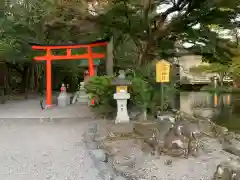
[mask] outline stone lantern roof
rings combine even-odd
[[[119,75],[115,78],[112,80],[112,85],[118,86],[131,85],[131,81],[127,80],[125,75],[125,71],[123,70],[119,70]]]

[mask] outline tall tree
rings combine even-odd
[[[39,74],[44,69],[41,64],[37,64],[32,61],[33,55],[35,54],[28,43],[31,42],[50,44],[73,43],[77,43],[88,40],[96,38],[98,34],[94,34],[86,30],[92,30],[97,28],[90,25],[93,23],[79,24],[75,25],[74,20],[75,16],[78,16],[78,12],[72,8],[76,6],[81,8],[80,4],[70,4],[66,1],[44,0],[23,0],[21,1],[6,1],[4,12],[4,16],[0,16],[0,23],[1,27],[0,34],[0,56],[1,60],[4,60],[8,67],[15,69],[22,75],[22,84],[23,90],[28,87],[29,82],[37,82]],[[79,64],[79,62],[75,62],[61,63],[61,67],[70,72],[74,72],[78,70],[76,63]],[[32,77],[32,79],[28,78]]]
[[[117,64],[123,65],[142,65],[157,57],[165,58],[178,55],[174,47],[176,42],[186,42],[194,44],[188,50],[205,56],[209,60],[224,63],[231,60],[232,54],[227,49],[225,43],[227,41],[222,39],[217,32],[212,31],[211,25],[216,25],[224,29],[233,29],[239,26],[239,18],[235,18],[239,15],[239,0],[210,0],[148,0],[144,1],[136,0],[68,0],[64,1],[52,0],[23,0],[22,3],[12,3],[7,9],[7,17],[4,22],[4,33],[1,33],[0,48],[2,55],[8,53],[7,59],[16,59],[29,60],[31,53],[29,46],[25,45],[29,41],[43,43],[77,43],[87,39],[89,40],[109,36],[114,36],[114,49],[115,60]]]
[[[224,0],[214,0],[210,1],[206,0],[150,0],[142,1],[136,0],[113,0],[110,4],[110,8],[103,11],[98,11],[93,15],[86,16],[84,17],[90,21],[95,22],[106,28],[107,33],[111,34],[115,32],[121,33],[122,37],[129,36],[135,44],[139,56],[137,61],[139,65],[147,63],[150,60],[157,56],[164,57],[175,54],[174,45],[176,41],[187,42],[193,43],[195,46],[191,50],[195,50],[206,55],[217,53],[222,56],[225,56],[226,61],[230,59],[227,53],[221,51],[221,49],[218,45],[221,39],[216,32],[212,31],[209,25],[216,24],[225,29],[232,29],[238,26],[240,20],[236,18],[239,14],[239,8],[240,2],[235,0],[226,1]],[[198,24],[199,28],[193,28]]]

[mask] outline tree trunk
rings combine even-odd
[[[143,120],[146,121],[147,119],[147,110],[146,108],[143,112]]]
[[[7,94],[11,94],[12,93],[11,80],[11,70],[8,66],[7,68],[7,75],[8,73],[7,80]]]
[[[147,119],[147,109],[142,109],[141,113],[139,115],[138,119],[141,121],[146,121]]]
[[[30,87],[32,92],[36,91],[35,90],[36,85],[35,80],[35,67],[36,69],[35,63],[32,63],[31,67],[30,78]]]
[[[7,73],[7,68],[5,64],[6,63],[2,61],[1,63],[0,61],[0,103],[4,104],[5,102],[6,88],[7,84],[6,79],[7,81],[7,75],[6,71]]]
[[[138,65],[141,66],[146,64],[151,60],[154,58],[149,56],[149,53],[152,49],[153,45],[150,41],[148,42],[142,42],[141,47],[138,47],[140,53],[139,54],[138,61]]]
[[[25,63],[23,69],[22,77],[21,88],[21,93],[24,93],[25,94],[25,98],[27,98],[26,94],[28,90],[29,86],[29,82],[30,76],[29,71],[30,73],[30,67],[31,63]]]
[[[114,64],[113,59],[113,39],[112,37],[107,46],[107,50],[106,65],[106,69],[107,75],[112,76],[113,74],[113,68]]]

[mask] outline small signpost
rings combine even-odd
[[[161,110],[163,113],[163,106],[164,102],[163,99],[164,101],[163,95],[164,97],[164,89],[163,87],[164,83],[168,83],[170,80],[169,76],[170,72],[170,65],[171,65],[168,61],[164,60],[161,60],[156,63],[156,82],[161,83]]]

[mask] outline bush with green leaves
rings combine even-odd
[[[94,101],[95,102],[93,106],[91,106],[97,110],[97,112],[98,112],[102,114],[108,114],[113,112],[116,107],[116,100],[113,99],[113,95],[115,92],[115,88],[111,83],[113,77],[109,76],[94,76],[89,79],[85,85],[86,92],[87,92]]]
[[[152,103],[154,93],[154,89],[153,88],[147,81],[140,77],[136,77],[136,76],[132,78],[132,84],[130,88],[131,99],[130,100],[132,103],[133,104],[143,113],[143,116],[144,120],[147,120],[147,112],[153,102]]]
[[[156,82],[156,73],[155,71],[156,61],[152,61],[152,62],[146,65],[135,71],[134,75],[132,87],[133,91],[131,96],[135,96],[135,94],[138,94],[138,99],[140,94],[144,98],[140,98],[142,102],[141,101],[142,107],[143,103],[148,112],[152,113],[159,109],[161,104],[161,98],[165,98],[163,100],[165,106],[171,106],[171,101],[177,91],[177,90],[174,86],[174,82],[170,77],[170,81],[169,83],[165,83],[163,84],[164,92],[164,97],[161,97],[161,92],[160,85],[161,84]],[[142,88],[139,88],[139,84],[141,80],[142,86]],[[133,101],[138,104],[139,100],[135,100]],[[141,93],[137,92],[137,91],[141,91]],[[148,104],[147,106],[145,105]]]
[[[164,109],[168,108],[172,106],[172,102],[170,101],[173,99],[175,92],[176,94],[176,89],[170,83],[166,84],[163,85],[164,92],[163,97],[162,97],[161,96],[160,84],[155,82],[156,83],[152,83],[143,78],[144,77],[135,76],[132,80],[132,84],[130,90],[131,97],[130,101],[139,109],[140,109],[143,114],[144,120],[148,119],[147,118],[147,114],[151,114],[155,112],[160,109],[161,105],[161,98],[162,98],[163,98],[164,108]]]
[[[155,82],[155,75],[151,75],[145,72],[147,71],[137,72],[137,71],[133,73],[127,73],[127,77],[132,83],[129,88],[130,98],[128,101],[128,109],[131,109],[133,106],[140,110],[143,115],[144,120],[148,119],[147,118],[147,114],[153,114],[156,110],[160,109],[161,102],[161,98],[164,98],[164,102],[167,106],[171,105],[171,101],[173,96],[176,91],[172,83],[164,84],[164,97],[161,97],[160,84]],[[106,76],[96,76],[90,78],[86,84],[85,87],[86,90],[95,101],[95,105],[93,106],[99,113],[104,114],[111,114],[116,112],[116,100],[113,99],[113,95],[116,91],[116,87],[110,83],[114,77]],[[146,72],[154,72],[154,70],[150,70]]]

